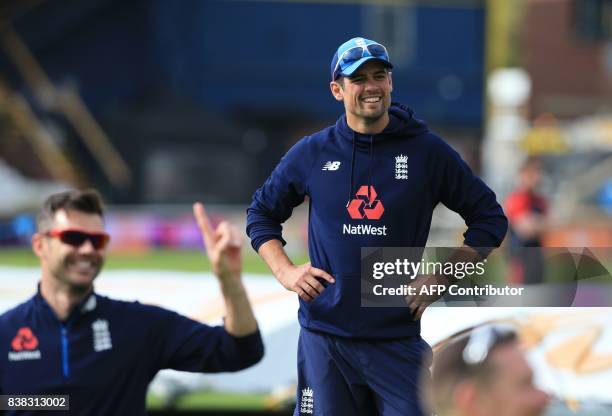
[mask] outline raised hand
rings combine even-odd
[[[203,204],[197,201],[193,206],[193,212],[202,236],[205,246],[207,255],[211,263],[213,272],[219,279],[235,278],[239,278],[242,270],[241,248],[242,244],[242,237],[235,226],[226,221],[221,222],[214,230],[207,215]]]

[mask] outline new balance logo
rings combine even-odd
[[[302,395],[300,405],[300,414],[314,414],[314,395],[313,390],[309,387],[304,388],[306,389],[302,389]]]
[[[324,165],[322,169],[324,171],[334,171],[338,170],[341,164],[341,162],[339,161],[327,161]]]

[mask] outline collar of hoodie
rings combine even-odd
[[[364,135],[354,131],[348,126],[345,114],[340,118],[336,124],[336,129],[340,136],[352,142],[351,168],[347,200],[347,208],[353,196],[354,188],[354,176],[357,151],[369,151],[368,182],[368,205],[371,201],[372,177],[372,170],[374,163],[374,150],[375,144],[390,139],[396,139],[401,138],[406,139],[426,133],[428,130],[426,124],[422,121],[415,118],[414,113],[410,108],[397,103],[392,103],[389,112],[389,123],[381,133],[373,135]]]

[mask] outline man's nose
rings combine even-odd
[[[365,90],[374,90],[378,88],[374,79],[372,78],[367,78],[365,82]]]
[[[97,251],[92,243],[89,239],[86,239],[84,243],[79,246],[78,251],[81,253],[93,253]]]

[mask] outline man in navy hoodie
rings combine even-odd
[[[31,299],[0,316],[0,395],[69,395],[70,414],[87,415],[145,415],[145,398],[148,385],[158,371],[166,368],[195,372],[237,371],[257,363],[263,355],[263,346],[258,327],[241,281],[240,239],[236,229],[224,222],[213,230],[201,203],[194,204],[194,213],[203,236],[214,273],[218,279],[225,302],[226,312],[224,326],[211,327],[163,308],[115,300],[94,293],[93,282],[103,266],[106,246],[110,237],[105,233],[101,201],[96,191],[70,191],[49,196],[38,218],[38,232],[32,237],[32,247],[41,264],[41,277],[37,292]],[[28,411],[14,410],[7,414],[40,414],[37,410]]]
[[[410,308],[364,308],[360,306],[360,247],[425,247],[434,208],[440,202],[462,215],[468,228],[464,235],[465,251],[475,258],[487,252],[481,249],[499,246],[506,232],[507,221],[494,193],[477,177],[455,151],[417,119],[409,108],[391,102],[392,83],[389,56],[383,45],[365,38],[354,38],[339,46],[332,60],[330,89],[334,98],[344,104],[345,114],[332,126],[302,139],[289,150],[261,188],[257,190],[247,211],[247,229],[252,245],[286,289],[296,292],[300,299],[299,320],[301,328],[298,351],[298,384],[296,414],[341,415],[418,415],[423,413],[419,398],[421,372],[429,366],[432,350],[420,336],[420,318],[428,302],[423,300],[410,303]],[[309,199],[309,264],[294,265],[283,250],[282,225],[307,195]]]

